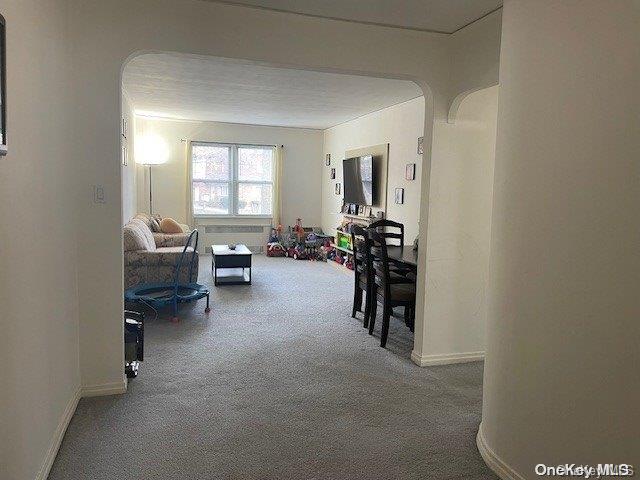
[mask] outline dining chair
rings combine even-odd
[[[356,312],[362,310],[363,291],[366,295],[365,303],[365,322],[367,322],[367,314],[369,310],[367,306],[370,299],[370,287],[371,283],[368,277],[372,271],[369,264],[370,248],[370,241],[367,232],[363,227],[353,224],[351,230],[351,235],[353,255],[354,271],[354,293],[352,313],[352,317],[356,319]]]
[[[369,224],[368,228],[375,231],[381,235],[386,239],[386,245],[404,246],[404,224],[387,219],[380,219]],[[390,232],[389,229],[393,229]]]
[[[371,244],[371,248],[378,251],[379,261],[373,263],[373,278],[370,289],[371,294],[370,309],[370,315],[368,320],[369,334],[373,334],[375,324],[378,301],[383,305],[383,314],[380,346],[384,348],[387,341],[391,314],[394,308],[400,306],[405,307],[405,320],[413,332],[413,319],[408,318],[415,314],[416,284],[412,279],[397,274],[390,270],[390,263],[387,252],[386,237],[369,229],[368,234]]]

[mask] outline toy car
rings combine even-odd
[[[268,257],[284,257],[286,252],[284,248],[280,243],[276,242],[271,242],[267,244],[267,251],[266,253]]]

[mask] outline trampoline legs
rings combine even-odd
[[[207,294],[206,297],[207,302],[206,303],[205,313],[209,313],[210,311],[209,298],[209,294]]]
[[[173,301],[173,312],[172,323],[178,323],[179,321],[179,319],[177,315],[177,296]]]

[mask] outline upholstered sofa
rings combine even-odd
[[[159,218],[144,214],[139,214],[124,226],[123,233],[124,255],[124,281],[125,289],[143,283],[170,282],[174,281],[175,268],[189,236],[188,227],[184,226],[186,233],[168,234],[153,231],[157,226]],[[184,265],[180,273],[180,281],[187,282],[197,282],[198,271],[197,252],[196,259],[191,278],[188,278],[188,265]]]

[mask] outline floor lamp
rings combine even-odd
[[[161,164],[166,162],[168,154],[166,144],[162,138],[154,135],[145,136],[141,142],[141,149],[138,163],[149,167],[149,203],[150,209],[149,214],[153,216],[152,171],[152,166]]]

